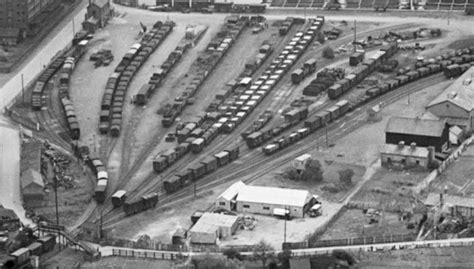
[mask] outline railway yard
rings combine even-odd
[[[422,234],[431,228],[423,224],[430,215],[424,202],[431,194],[472,196],[473,190],[471,162],[472,148],[468,146],[461,156],[425,187],[424,182],[437,168],[409,169],[386,166],[379,153],[386,145],[386,129],[392,117],[429,118],[427,107],[451,85],[474,64],[474,29],[462,26],[473,22],[468,18],[455,12],[449,24],[434,15],[420,18],[388,12],[386,18],[366,12],[359,16],[313,11],[303,14],[281,15],[278,11],[259,14],[199,14],[165,13],[114,5],[115,11],[107,25],[90,36],[76,39],[66,51],[46,66],[40,76],[8,110],[36,128],[25,136],[22,141],[40,141],[42,145],[41,161],[47,192],[41,205],[27,209],[27,214],[64,227],[72,237],[104,245],[127,246],[146,235],[163,249],[178,250],[181,243],[188,247],[197,237],[194,217],[205,212],[215,212],[238,217],[237,227],[227,236],[219,235],[212,245],[246,247],[265,241],[278,251],[287,243],[290,248],[336,246],[335,241],[356,238],[394,236],[413,239],[436,239],[436,231]],[[259,202],[271,214],[251,211],[252,207],[239,200],[255,186],[309,192],[301,218],[291,204],[273,208],[267,202]],[[320,177],[313,175],[308,161],[301,169],[294,160],[306,153],[319,165]],[[438,167],[457,148],[451,145],[436,153]],[[54,187],[59,181],[59,221],[56,223]],[[174,234],[184,229],[189,238],[176,243]],[[359,259],[364,266],[377,255],[359,254]],[[383,265],[394,263],[398,259],[386,254]],[[343,181],[343,170],[351,170],[349,181]],[[318,205],[322,208],[314,217],[312,210]],[[404,262],[415,258],[400,254]],[[229,210],[222,202],[224,198],[230,203]],[[193,243],[194,247],[203,247],[203,243]],[[109,53],[108,59],[97,55]],[[418,147],[407,141],[407,147]]]

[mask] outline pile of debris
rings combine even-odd
[[[46,149],[43,153],[49,160],[52,166],[54,176],[57,180],[57,187],[63,187],[66,189],[74,188],[75,187],[73,175],[69,170],[71,161],[67,156],[61,153],[56,150],[47,142],[44,143]],[[48,183],[52,185],[54,189],[54,181],[53,181]],[[50,178],[49,176],[45,178]]]
[[[113,61],[114,57],[110,49],[102,49],[100,50],[92,53],[89,59],[90,61],[94,61],[95,62],[94,65],[97,69],[99,67],[102,65],[107,66]]]

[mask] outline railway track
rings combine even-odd
[[[137,185],[132,187],[125,182],[123,179],[130,178],[135,174],[157,145],[164,132],[157,132],[153,138],[151,145],[141,152],[132,166],[128,171],[124,177],[122,172],[119,187],[127,187],[133,190],[127,195],[132,199],[152,190],[157,190],[160,196],[166,195],[162,187],[162,180],[186,167],[193,158],[188,154],[166,171],[158,175],[152,171]],[[276,86],[276,90],[272,91],[271,96],[266,98],[257,108],[261,112],[271,106],[274,108],[281,108],[292,97],[291,93],[297,89],[298,85],[291,85],[290,75],[291,71],[289,71]],[[241,149],[241,155],[248,154],[249,152],[240,136],[240,132],[247,128],[250,123],[258,117],[259,113],[254,111],[251,116],[246,119],[247,125],[242,124],[229,135],[219,135],[211,145],[205,148],[204,152],[209,153],[215,153],[223,150],[227,146],[238,141],[237,143]],[[288,33],[288,38],[280,39],[273,52],[267,60],[257,71],[254,77],[258,77],[262,73],[269,60],[268,59],[272,59],[276,52],[281,51],[286,44],[287,39],[300,29],[296,29],[292,33]],[[408,23],[406,24],[379,28],[361,32],[361,36],[366,36],[377,32],[412,27],[416,24]],[[293,69],[316,54],[322,52],[322,46],[313,50],[305,52],[295,65]],[[348,35],[333,42],[334,46],[339,46],[348,42],[352,39],[352,36]],[[109,205],[106,209],[106,214],[109,215],[114,209]],[[278,98],[276,102],[272,98],[279,94],[284,98]],[[325,104],[320,110],[331,105]],[[330,65],[328,63],[318,69]],[[290,87],[285,88],[286,84]],[[228,171],[227,167],[224,171]],[[316,110],[311,113],[316,113]]]
[[[401,87],[397,90],[378,97],[359,107],[355,110],[331,124],[325,129],[319,130],[300,141],[296,145],[310,145],[303,148],[288,147],[272,155],[273,159],[269,160],[261,151],[253,151],[247,148],[241,149],[241,157],[235,162],[230,164],[224,169],[218,170],[214,173],[196,182],[196,193],[201,193],[227,182],[240,178],[246,183],[250,183],[263,175],[267,174],[274,171],[283,166],[296,157],[320,148],[324,148],[326,144],[326,131],[332,140],[337,140],[356,130],[364,124],[367,109],[381,102],[386,104],[390,104],[402,98],[433,85],[435,85],[445,80],[444,76],[439,73]],[[190,185],[177,192],[172,194],[168,194],[159,186],[153,190],[158,192],[160,196],[159,206],[167,206],[190,196],[194,195],[194,186]],[[126,215],[122,212],[115,214],[111,214],[104,222],[104,227],[110,227]]]
[[[71,149],[71,145],[62,137],[58,134],[59,132],[68,133],[68,128],[65,124],[61,122],[60,118],[64,116],[59,105],[59,88],[54,84],[48,83],[46,91],[46,98],[44,98],[46,102],[41,110],[34,113],[37,121],[44,130],[45,132],[44,137],[52,142],[58,146],[63,148],[68,151]],[[54,75],[52,80],[55,80]]]

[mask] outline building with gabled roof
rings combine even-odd
[[[113,15],[113,11],[110,4],[110,0],[89,0],[89,4],[87,7],[87,12],[85,20],[82,24],[84,29],[85,29],[89,32],[93,33],[99,28],[105,27],[108,21]]]
[[[426,109],[441,119],[446,119],[447,123],[451,125],[459,125],[469,130],[474,127],[474,80],[474,67],[472,67],[466,71],[439,95],[427,105]]]
[[[437,152],[441,152],[447,149],[448,147],[449,130],[445,120],[428,119],[400,117],[391,117],[389,120],[385,129],[385,143],[398,145],[402,141],[406,144],[416,143],[417,146],[426,147],[433,146]]]
[[[434,208],[436,207],[444,212],[447,212],[453,216],[460,213],[463,217],[469,218],[474,216],[474,197],[468,197],[446,194],[448,193],[429,193],[429,194],[425,201],[425,205],[429,208]]]
[[[232,211],[232,210],[236,210],[236,198],[240,190],[247,186],[242,181],[238,181],[233,184],[217,198],[216,203],[217,208],[221,208]]]
[[[44,182],[42,176],[38,171],[32,169],[28,169],[21,173],[20,182],[21,189],[23,201],[24,205],[29,208],[38,207],[42,206],[42,202],[44,198]]]
[[[424,147],[418,147],[414,142],[410,145],[406,145],[401,141],[399,145],[389,144],[385,144],[380,151],[381,162],[383,166],[396,166],[404,168],[417,167],[421,167],[427,169],[430,162],[434,158],[434,153],[432,147],[431,149]]]
[[[193,227],[189,231],[192,243],[205,244],[215,244],[218,239],[225,239],[230,237],[237,230],[239,222],[239,216],[220,214],[205,212],[199,219]]]

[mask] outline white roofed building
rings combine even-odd
[[[239,191],[236,199],[238,212],[244,212],[260,214],[283,216],[287,214],[292,217],[304,217],[304,212],[312,206],[311,202],[313,197],[308,191],[304,190],[289,189],[273,187],[251,186],[246,186]]]
[[[215,244],[218,239],[226,239],[230,237],[234,234],[238,227],[239,221],[238,223],[239,217],[230,215],[211,213],[207,212],[202,215],[194,226],[190,230],[191,243],[204,244]]]
[[[227,210],[236,210],[236,198],[239,193],[239,191],[245,187],[246,187],[245,183],[241,182],[243,181],[238,181],[230,186],[230,187],[219,196],[216,201],[216,207],[221,208],[223,208]]]

